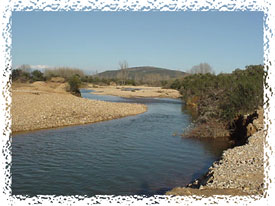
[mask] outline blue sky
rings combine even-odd
[[[185,71],[198,64],[204,62],[209,63],[217,73],[224,72],[230,72],[237,68],[243,68],[247,65],[254,64],[263,64],[263,12],[220,12],[216,11],[208,12],[106,12],[99,11],[95,12],[51,12],[33,11],[31,12],[13,12],[12,21],[12,54],[13,68],[22,64],[54,66],[67,66],[81,68],[89,74],[106,70],[118,69],[118,62],[126,60],[130,67],[139,66],[154,66]]]

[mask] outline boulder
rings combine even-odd
[[[251,123],[250,122],[247,126],[247,137],[252,136],[255,132],[256,134],[257,130],[255,126]]]
[[[254,119],[253,122],[254,127],[258,130],[256,131],[258,131],[262,129],[263,129],[264,120],[263,117],[263,109],[261,108],[262,109],[258,109],[257,112],[258,116],[257,119]]]

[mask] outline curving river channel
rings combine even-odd
[[[17,195],[97,195],[148,195],[163,194],[168,190],[178,186],[183,186],[205,173],[214,161],[219,158],[223,150],[230,146],[224,141],[189,139],[183,139],[180,135],[191,122],[191,117],[182,105],[181,100],[173,99],[141,98],[129,99],[112,96],[106,96],[90,94],[88,90],[82,90],[82,96],[86,98],[117,102],[134,102],[143,103],[148,106],[148,111],[142,114],[93,124],[38,131],[14,135],[12,142],[12,194]]]

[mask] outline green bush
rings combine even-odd
[[[22,70],[18,69],[14,69],[13,71],[12,69],[12,80],[14,81],[19,79],[19,78],[22,74]]]
[[[206,121],[212,118],[218,119],[222,121],[227,121],[231,122],[237,116],[241,114],[246,114],[263,105],[263,81],[264,71],[262,65],[250,65],[243,70],[237,69],[230,74],[222,74],[216,75],[208,73],[206,74],[196,74],[187,76],[182,80],[175,80],[170,86],[170,88],[175,88],[179,90],[182,95],[185,102],[190,102],[190,99],[196,99],[195,105],[197,106],[198,114],[201,120]]]
[[[77,96],[81,96],[79,95],[81,94],[79,88],[81,84],[81,80],[79,75],[75,74],[76,75],[71,76],[68,81],[69,87],[69,91],[73,94]]]
[[[31,72],[31,75],[32,81],[44,81],[45,80],[44,76],[42,72],[38,70],[33,70],[35,71]]]
[[[31,75],[28,71],[24,71],[21,69],[13,69],[12,72],[12,81],[16,81],[25,82],[31,81],[32,77],[31,79]]]
[[[247,69],[242,71],[236,70],[232,73],[232,78],[233,80],[231,85],[229,85],[225,91],[225,96],[224,101],[220,102],[220,107],[223,111],[222,114],[222,118],[225,119],[231,120],[235,117],[239,115],[244,114],[251,112],[256,109],[260,106],[263,106],[263,79],[264,73],[263,66],[259,65],[249,66],[245,68]]]

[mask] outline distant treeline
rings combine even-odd
[[[99,77],[95,75],[86,75],[81,78],[82,82],[90,83],[103,86],[108,85],[131,85],[135,86],[137,85],[135,81],[130,79],[122,80],[124,79],[114,78],[105,78]]]
[[[85,76],[83,71],[79,69],[71,68],[67,67],[63,67],[51,69],[46,69],[43,74],[43,72],[39,70],[34,70],[32,71],[30,67],[27,65],[22,65],[21,67],[12,70],[12,81],[15,81],[23,83],[31,83],[37,81],[48,81],[53,80],[54,77],[59,77],[59,81],[63,82],[67,82],[69,86],[68,91],[77,96],[81,96],[80,95],[79,87],[81,86],[81,79]]]
[[[82,78],[85,76],[83,71],[79,69],[75,68],[65,67],[60,67],[51,69],[47,69],[43,72],[39,70],[33,70],[27,65],[22,65],[18,68],[12,70],[12,80],[14,81],[27,82],[41,81],[45,81],[49,80],[53,77],[61,77],[68,81],[72,76],[76,75]]]
[[[246,66],[245,70],[237,69],[230,74],[223,74],[215,75],[210,73],[189,75],[182,79],[181,80],[177,79],[171,82],[164,87],[169,88],[178,89],[183,97],[183,101],[188,105],[190,105],[197,110],[199,117],[197,121],[203,123],[215,119],[224,122],[233,122],[234,118],[239,115],[243,115],[252,112],[260,106],[263,106],[263,86],[264,70],[262,65],[252,65]]]
[[[161,86],[165,88],[170,88],[179,90],[183,97],[184,102],[196,109],[199,117],[198,121],[202,123],[214,119],[218,120],[221,122],[232,122],[237,115],[251,112],[259,107],[263,105],[263,81],[264,71],[262,65],[252,65],[248,66],[243,70],[237,69],[230,74],[221,74],[215,75],[212,69],[208,64],[204,63],[205,64],[196,65],[190,70],[191,72],[183,77],[166,79],[161,78],[152,74],[148,78],[140,79],[131,79],[124,77],[129,75],[124,75],[120,78],[116,76],[115,78],[103,78],[97,75],[85,75],[82,70],[74,68],[63,67],[51,69],[47,69],[43,72],[39,70],[32,71],[27,65],[22,65],[20,68],[12,70],[12,80],[23,82],[46,81],[50,80],[53,77],[61,77],[71,85],[71,88],[77,92],[79,85],[85,83],[90,83],[98,85],[137,85],[146,84],[152,86]],[[147,70],[153,68],[146,68]]]
[[[33,70],[27,65],[22,65],[21,67],[12,70],[12,81],[26,82],[43,81],[47,81],[54,77],[62,77],[67,81],[74,76],[77,75],[82,83],[90,83],[103,86],[108,85],[132,85],[134,86],[139,85],[143,85],[145,84],[151,86],[163,86],[168,84],[172,80],[169,76],[161,75],[157,73],[155,74],[151,74],[135,75],[135,78],[130,77],[130,74],[126,73],[122,76],[123,72],[119,70],[113,74],[117,74],[113,78],[109,77],[103,77],[97,74],[93,75],[87,75],[81,70],[76,68],[62,67],[50,69],[45,69],[43,72],[39,70]]]

